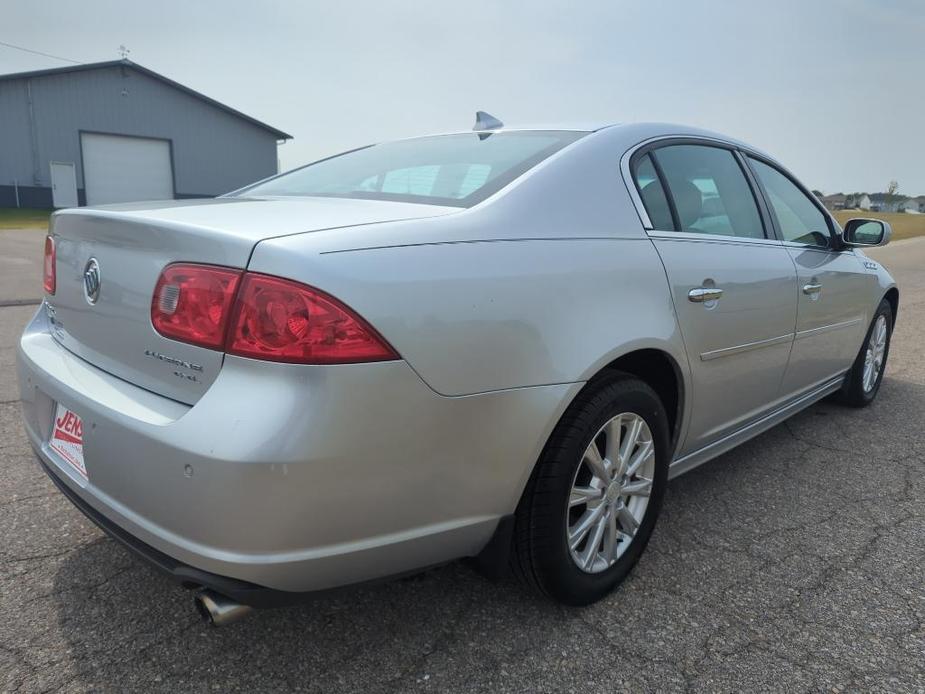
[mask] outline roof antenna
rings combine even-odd
[[[473,131],[480,132],[478,131],[495,130],[500,129],[504,127],[504,123],[487,112],[481,111],[476,111],[476,122],[473,127]]]
[[[128,55],[131,51],[124,45],[120,45],[118,50],[121,60],[128,60]]]

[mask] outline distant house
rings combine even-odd
[[[844,209],[858,209],[867,210],[872,209],[872,197],[864,193],[848,195],[845,200]]]
[[[888,196],[886,193],[875,193],[870,196],[869,209],[880,212],[897,212],[901,210],[908,198],[905,196],[893,194]]]
[[[825,195],[821,196],[820,200],[827,209],[833,211],[845,209],[846,195],[839,193],[840,194]]]
[[[905,199],[901,204],[901,211],[917,213],[925,213],[925,195]]]
[[[843,194],[836,194],[820,196],[820,200],[827,209],[831,211],[860,209],[881,212],[908,212],[925,214],[925,195],[913,197],[894,194],[889,196],[885,193],[877,193],[869,194],[863,193]]]

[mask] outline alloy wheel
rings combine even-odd
[[[864,392],[870,393],[877,382],[885,357],[888,334],[886,316],[879,315],[871,332],[866,351],[862,383]]]
[[[615,416],[602,426],[586,448],[573,479],[566,517],[566,538],[571,556],[577,567],[586,573],[599,573],[611,567],[630,545],[644,517],[651,493],[655,469],[655,451],[652,433],[642,416],[627,412]]]

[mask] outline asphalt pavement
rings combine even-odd
[[[355,590],[299,607],[260,612],[227,628],[209,629],[197,619],[190,594],[154,572],[100,532],[65,500],[39,470],[21,428],[13,355],[15,340],[36,306],[2,306],[41,296],[42,231],[0,232],[0,691],[243,691],[384,692],[853,691],[925,692],[925,240],[902,241],[870,253],[894,272],[901,289],[899,318],[885,379],[877,403],[862,411],[823,401],[741,447],[671,482],[662,516],[647,551],[629,580],[607,600],[585,609],[563,608],[533,597],[511,581],[490,582],[457,563],[406,580]]]

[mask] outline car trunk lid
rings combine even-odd
[[[202,263],[245,269],[255,243],[268,238],[343,227],[346,235],[352,226],[446,214],[458,209],[437,206],[334,198],[224,199],[135,204],[68,210],[53,216],[51,231],[56,241],[57,285],[55,295],[46,297],[46,309],[52,322],[53,334],[64,347],[103,370],[150,391],[193,405],[215,379],[223,361],[223,352],[176,341],[160,335],[151,324],[150,308],[155,285],[164,267],[175,262]],[[95,301],[86,292],[84,276],[92,261],[98,269],[100,288]]]

